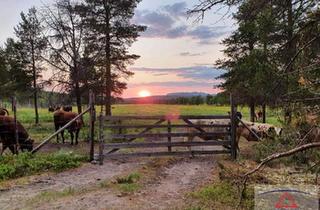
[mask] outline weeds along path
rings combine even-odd
[[[35,204],[30,205],[30,209],[66,209],[70,210],[87,209],[91,210],[102,209],[141,210],[160,209],[179,209],[185,205],[188,193],[193,191],[199,188],[205,184],[211,181],[213,169],[216,168],[216,157],[210,156],[205,157],[185,158],[172,158],[148,159],[152,162],[145,162],[141,165],[136,167],[128,168],[126,174],[138,171],[142,176],[139,184],[141,185],[138,189],[130,193],[123,193],[114,184],[103,186],[90,190],[80,190],[68,196],[64,196],[50,200],[46,199],[41,202],[37,201],[39,197],[34,198]],[[104,167],[105,170],[110,170],[110,167]],[[141,162],[141,158],[136,161]],[[111,178],[110,183],[114,182]]]
[[[32,198],[37,196],[42,193],[50,191],[61,191],[67,189],[77,189],[89,187],[96,184],[100,180],[105,180],[110,179],[115,176],[119,175],[128,171],[132,171],[146,163],[142,161],[129,160],[125,162],[115,161],[111,161],[107,162],[102,166],[89,164],[85,164],[79,168],[70,170],[57,174],[49,174],[37,176],[30,177],[30,180],[24,181],[28,184],[24,184],[12,186],[9,187],[0,191],[0,209],[25,209],[28,201],[32,202]]]

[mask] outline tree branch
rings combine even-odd
[[[250,171],[245,174],[244,177],[247,177],[251,175],[261,169],[261,167],[273,160],[278,159],[283,157],[287,157],[299,152],[301,152],[310,149],[320,147],[320,142],[312,142],[314,143],[305,144],[301,146],[295,148],[285,152],[279,153],[278,153],[271,155],[264,159],[262,161],[257,167]]]

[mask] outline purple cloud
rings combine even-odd
[[[192,66],[192,67],[172,68],[143,68],[145,67],[137,68],[133,68],[130,70],[135,71],[140,71],[149,72],[153,74],[154,76],[158,76],[160,74],[165,74],[163,73],[170,74],[175,74],[180,77],[186,79],[190,79],[200,81],[204,81],[213,80],[218,77],[222,74],[224,73],[224,71],[214,68],[210,66]]]
[[[170,5],[166,5],[162,7],[155,11],[144,10],[142,11],[137,11],[135,16],[133,22],[137,24],[145,25],[148,27],[146,32],[142,33],[142,37],[155,38],[166,38],[170,39],[188,37],[198,41],[199,44],[207,44],[214,43],[211,41],[222,36],[228,32],[225,26],[217,26],[215,27],[204,25],[193,27],[189,24],[186,24],[186,20],[187,18],[186,14],[187,2],[181,2]]]

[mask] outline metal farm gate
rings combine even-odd
[[[225,154],[230,154],[234,160],[237,156],[236,133],[237,121],[236,108],[232,102],[231,111],[229,115],[197,115],[187,116],[179,115],[157,116],[104,116],[100,113],[99,120],[99,154],[97,154],[95,159],[98,159],[100,164],[103,164],[103,159],[125,157],[138,157],[192,155]]]

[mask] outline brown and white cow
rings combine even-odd
[[[16,142],[15,133],[15,129],[14,118],[10,116],[4,116],[0,115],[0,135],[2,143],[2,149],[1,154],[3,153],[5,149],[9,148],[12,153],[17,153],[17,151],[15,151]],[[24,150],[31,151],[33,148],[33,141],[25,129],[19,121],[17,121],[18,141],[21,151],[26,151]]]

